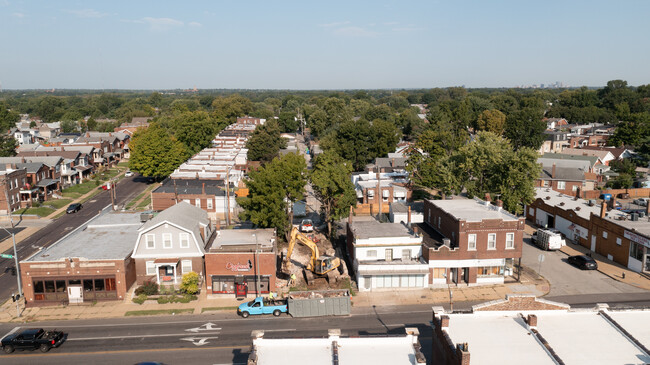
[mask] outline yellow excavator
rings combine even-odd
[[[297,242],[301,243],[306,246],[311,250],[311,258],[307,264],[304,272],[307,284],[311,284],[314,278],[314,274],[320,277],[326,277],[328,281],[336,280],[338,276],[336,269],[341,270],[343,263],[338,257],[326,255],[320,255],[317,245],[305,235],[299,231],[297,227],[293,227],[290,235],[290,239],[287,254],[283,261],[283,270],[286,274],[290,272],[291,265],[291,257],[295,246]]]

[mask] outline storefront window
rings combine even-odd
[[[93,290],[93,280],[91,279],[87,279],[83,280],[83,288],[85,292],[92,292]]]
[[[116,282],[114,278],[109,278],[107,279],[106,280],[106,290],[109,291],[116,291]]]
[[[504,267],[502,266],[489,266],[485,267],[478,267],[478,275],[479,277],[483,277],[498,276],[503,275],[504,271]]]
[[[630,241],[630,257],[631,257],[637,260],[642,261],[643,259],[643,246],[634,242]]]
[[[34,283],[34,292],[37,293],[44,293],[44,285],[43,281],[37,281],[35,282]]]
[[[104,279],[96,279],[94,280],[95,284],[95,291],[103,291],[105,290]]]
[[[55,286],[54,281],[48,280],[49,281],[44,281],[45,285],[45,292],[48,293],[54,293],[55,291]]]
[[[64,280],[57,280],[56,283],[56,291],[59,292],[66,292],[66,281]]]

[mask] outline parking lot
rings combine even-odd
[[[551,288],[550,293],[546,296],[553,297],[598,294],[639,293],[648,293],[642,289],[623,283],[617,281],[607,276],[596,270],[581,270],[571,265],[567,261],[567,255],[560,251],[544,251],[532,244],[529,236],[525,234],[522,258],[522,265],[526,266],[538,272],[549,281]],[[540,254],[544,256],[544,260],[540,266],[539,259]]]

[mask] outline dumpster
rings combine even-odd
[[[351,303],[349,290],[325,290],[323,291],[314,291],[290,292],[288,299],[288,311],[291,316],[296,317],[336,316],[346,316],[350,314]]]

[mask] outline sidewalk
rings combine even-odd
[[[16,313],[16,304],[10,300],[4,303],[0,308],[0,322],[24,322],[54,320],[64,320],[124,317],[128,315],[137,315],[156,314],[154,311],[167,311],[157,314],[162,315],[199,314],[203,313],[210,314],[221,310],[235,314],[235,307],[239,306],[243,301],[230,296],[217,298],[211,294],[208,299],[205,288],[199,296],[198,300],[187,303],[178,303],[158,304],[154,302],[139,305],[131,301],[133,288],[126,299],[122,301],[98,302],[94,304],[86,303],[79,305],[22,308],[22,318],[17,318]],[[361,292],[351,297],[352,305],[356,308],[378,306],[414,305],[419,304],[444,304],[449,303],[449,290],[446,286],[441,288],[413,290],[376,292]],[[456,287],[452,285],[451,289],[454,303],[463,302],[485,302],[498,299],[503,299],[508,294],[530,294],[538,296],[544,296],[550,289],[547,282],[540,280],[527,280],[527,276],[523,274],[521,283],[509,283],[502,285],[467,287]],[[252,296],[246,300],[252,300]]]
[[[650,280],[640,274],[612,261],[601,255],[591,251],[591,257],[598,262],[598,271],[615,280],[646,290],[650,290]],[[566,246],[562,247],[560,251],[569,256],[584,254],[588,254],[590,250],[582,246],[567,242]]]

